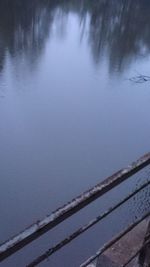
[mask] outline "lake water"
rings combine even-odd
[[[4,241],[27,226],[48,214],[74,197],[149,151],[150,147],[150,81],[137,83],[129,79],[140,75],[150,75],[150,2],[146,0],[117,0],[113,1],[109,0],[56,0],[0,0],[0,7],[0,227],[0,242]],[[149,196],[149,188],[118,212],[61,251],[48,262],[45,262],[39,266],[75,267],[96,251],[103,242],[136,216],[141,214],[150,206],[147,199],[147,207],[143,201]],[[82,213],[69,220],[62,226],[38,239],[29,246],[0,264],[3,267],[23,267],[30,261],[73,230],[98,214],[110,204],[115,202],[125,193],[141,183],[144,178],[149,178],[149,168],[140,175],[132,178],[130,183],[126,183],[113,193],[97,201]],[[107,229],[111,221],[111,228]]]

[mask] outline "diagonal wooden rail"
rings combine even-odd
[[[55,253],[62,248],[67,245],[82,234],[84,233],[96,224],[105,218],[120,207],[129,200],[140,192],[144,189],[148,187],[150,184],[150,180],[149,180],[137,189],[124,198],[118,203],[111,207],[103,213],[98,216],[87,224],[79,228],[74,232],[63,240],[58,243],[54,246],[50,248],[45,252],[38,257],[30,263],[27,267],[33,267],[37,266],[42,262]]]
[[[43,234],[71,216],[95,200],[103,195],[110,190],[117,186],[136,173],[141,170],[145,167],[150,164],[150,152],[139,159],[135,162],[134,162],[126,168],[123,169],[114,174],[92,188],[82,194],[54,212],[42,220],[37,222],[26,229],[17,235],[13,237],[4,243],[0,245],[0,261],[2,261],[6,258],[20,249],[42,235]]]

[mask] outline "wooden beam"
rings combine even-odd
[[[134,162],[126,168],[119,171],[106,179],[95,186],[74,199],[62,207],[53,212],[48,216],[42,220],[35,223],[17,235],[13,237],[1,245],[0,246],[0,262],[6,258],[20,249],[31,242],[36,239],[49,230],[53,228],[63,221],[65,220],[95,200],[103,195],[107,192],[120,184],[139,171],[145,167],[150,164],[150,152],[141,158]]]

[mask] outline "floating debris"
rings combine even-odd
[[[137,75],[139,76],[135,76],[129,79],[131,82],[138,83],[143,83],[149,81],[150,81],[150,76],[142,75]]]

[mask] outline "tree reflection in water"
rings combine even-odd
[[[60,33],[65,32],[66,23],[63,23],[65,18],[71,12],[77,14],[81,23],[82,33],[83,35],[85,29],[84,26],[88,15],[89,20],[88,41],[95,63],[98,64],[103,54],[106,53],[109,61],[110,71],[116,69],[119,71],[123,71],[131,62],[134,57],[145,56],[150,52],[150,32],[149,34],[150,20],[149,12],[150,10],[150,2],[147,0],[134,0],[136,1],[128,0],[96,0],[98,1],[84,0],[79,1],[77,0],[28,0],[24,1],[16,0],[2,0],[0,3],[0,69],[2,70],[7,52],[12,56],[17,55],[25,54],[25,57],[33,64],[37,57],[39,57],[41,53],[54,22],[55,17],[60,20]]]

